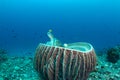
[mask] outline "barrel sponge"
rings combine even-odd
[[[96,56],[93,48],[91,51],[86,52],[82,52],[77,50],[65,48],[56,46],[52,46],[44,44],[39,44],[38,49],[37,47],[36,54],[34,60],[34,66],[37,71],[41,74],[42,74],[45,79],[46,80],[87,80],[88,77],[90,72],[94,70],[95,69],[96,61]]]
[[[88,77],[90,72],[91,72],[95,69],[96,63],[96,55],[94,49],[91,44],[84,42],[78,42],[66,44],[66,42],[63,46],[60,42],[58,45],[58,39],[55,38],[51,32],[50,30],[47,34],[50,39],[46,44],[44,43],[40,43],[37,48],[36,51],[34,59],[34,67],[38,73],[39,73],[43,76],[44,80],[87,80]]]

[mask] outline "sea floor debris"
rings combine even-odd
[[[8,57],[8,60],[7,60],[3,63],[0,64],[0,80],[41,80],[43,79],[39,77],[39,76],[33,67],[33,58],[31,57]],[[99,60],[96,67],[96,70],[90,74],[88,80],[120,80],[120,60],[116,63],[114,64],[106,61],[106,55],[104,54],[99,56],[98,54],[98,60]]]

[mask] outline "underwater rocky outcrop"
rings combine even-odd
[[[36,51],[36,53],[34,59],[34,66],[37,71],[43,76],[45,80],[87,80],[88,77],[90,72],[94,70],[96,65],[96,55],[94,49],[91,44],[85,42],[81,42],[66,44],[62,45],[58,39],[54,38],[54,37],[50,30],[47,34],[50,39],[50,41],[45,44],[44,43],[40,43],[37,48]]]
[[[109,62],[116,63],[120,58],[120,46],[116,46],[116,47],[111,48],[107,50],[107,59]]]
[[[4,49],[0,49],[0,63],[1,63],[7,60],[7,51]]]

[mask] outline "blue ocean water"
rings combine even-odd
[[[120,2],[119,0],[0,0],[0,48],[3,48],[7,50],[10,55],[23,55],[34,54],[34,52],[36,48],[39,43],[47,42],[49,39],[46,34],[49,29],[52,29],[55,36],[57,38],[63,42],[63,43],[82,42],[88,42],[92,44],[96,50],[98,50],[120,44],[120,4],[119,6]]]

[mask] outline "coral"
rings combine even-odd
[[[116,63],[120,58],[120,46],[116,46],[116,47],[111,48],[107,50],[107,59],[109,62]]]
[[[4,49],[0,49],[0,63],[6,61],[7,59],[7,51]]]

